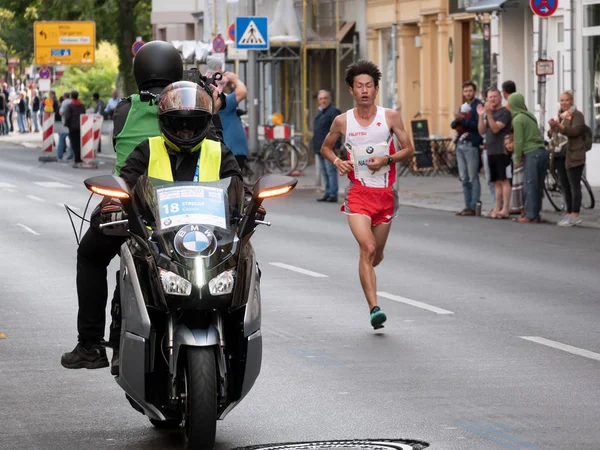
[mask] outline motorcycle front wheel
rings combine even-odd
[[[182,384],[183,412],[183,426],[187,448],[191,450],[212,450],[215,442],[217,417],[217,373],[215,351],[214,347],[187,347],[187,364],[184,370]]]

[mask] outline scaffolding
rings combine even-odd
[[[311,71],[311,56],[315,55],[317,61],[327,60],[327,52],[336,69],[330,73],[333,79],[332,86],[335,102],[340,106],[342,80],[341,79],[341,65],[343,60],[352,54],[352,61],[356,61],[358,52],[358,39],[355,30],[355,22],[342,20],[341,4],[343,0],[302,0],[302,44],[301,48],[302,62],[302,75],[301,84],[303,117],[302,118],[302,131],[303,141],[307,143],[309,136],[309,131],[308,121],[312,114],[312,110],[308,96],[312,84],[310,79]]]

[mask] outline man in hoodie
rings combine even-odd
[[[480,199],[481,186],[480,188],[479,173],[480,159],[479,148],[483,141],[481,136],[478,131],[478,118],[477,107],[482,104],[480,100],[475,97],[477,86],[471,81],[467,81],[463,83],[463,96],[465,101],[470,105],[471,109],[470,114],[465,115],[459,112],[455,113],[455,120],[450,124],[453,129],[460,127],[470,134],[461,142],[457,143],[456,147],[457,163],[459,172],[459,176],[462,182],[465,206],[464,209],[456,214],[460,216],[476,216],[476,206]]]
[[[518,222],[527,223],[541,223],[540,213],[542,205],[544,181],[549,162],[548,153],[545,149],[545,144],[535,116],[526,110],[524,98],[520,93],[514,93],[509,96],[508,101],[512,117],[514,148],[514,163],[516,169],[524,163],[525,217],[520,218]]]

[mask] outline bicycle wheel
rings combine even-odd
[[[309,159],[309,154],[307,146],[301,142],[297,142],[293,146],[296,152],[297,164],[295,170],[304,171],[308,165]]]
[[[591,188],[585,177],[582,177],[581,181],[582,201],[581,206],[586,209],[593,209],[595,206],[595,198]]]
[[[557,212],[564,211],[566,207],[565,205],[563,192],[560,183],[555,175],[551,172],[547,172],[544,184],[544,191],[549,201],[553,207]]]
[[[264,173],[280,173],[277,162],[278,154],[277,156],[276,146],[274,142],[268,142],[263,145],[262,152],[260,159],[264,169]]]
[[[292,158],[292,153],[294,152],[294,148],[290,143],[283,141],[273,142],[268,161],[270,165],[274,164],[273,172],[276,173],[288,174],[296,170],[297,162],[297,158]],[[267,166],[268,170],[269,166]]]

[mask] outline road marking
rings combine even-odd
[[[520,338],[543,345],[567,352],[573,354],[595,360],[600,362],[600,354],[576,347],[558,342],[546,339],[541,337],[531,336],[520,336]]]
[[[278,267],[306,275],[319,278],[328,277],[328,276],[323,274],[311,271],[294,266],[282,263],[274,262],[268,263],[270,264],[277,267]]]
[[[39,236],[41,234],[23,224],[17,223],[18,224],[16,225],[21,227],[32,234]]]
[[[0,188],[16,188],[16,185],[4,182],[0,182]]]
[[[49,188],[72,188],[72,186],[70,185],[55,181],[41,181],[37,182],[33,183],[36,184],[42,187]]]
[[[0,188],[3,191],[11,193],[17,192],[16,189],[8,188]]]
[[[377,292],[377,295],[391,300],[403,303],[423,309],[428,310],[437,314],[443,314],[447,315],[450,314],[454,314],[454,312],[440,308],[421,302],[398,296],[384,292]]]
[[[58,206],[65,208],[67,205],[71,210],[75,211],[79,211],[80,209],[80,208],[68,205],[64,203],[57,203]]]
[[[32,195],[27,194],[26,197],[32,200],[40,202],[45,202],[45,200],[39,197]]]

